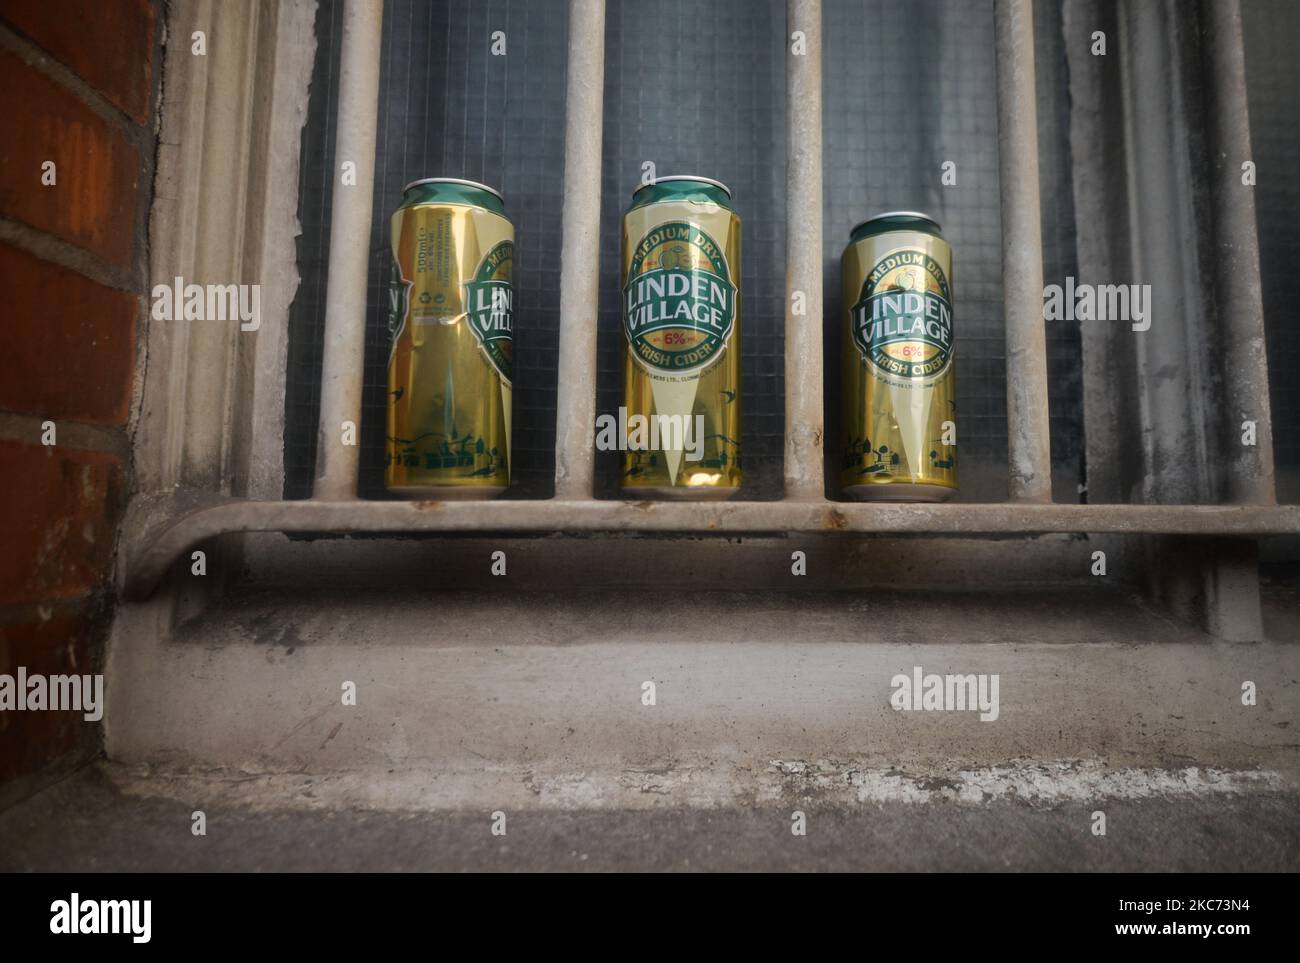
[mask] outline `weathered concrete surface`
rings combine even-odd
[[[241,332],[239,322],[152,321],[147,327],[147,349],[141,363],[133,465],[138,492],[173,491],[179,484],[207,492],[278,496],[282,486],[282,437],[289,308],[298,284],[295,245],[300,143],[316,46],[312,31],[315,2],[294,0],[252,7],[199,0],[174,0],[168,4],[154,198],[149,217],[150,283],[249,284],[261,285],[261,328]],[[210,44],[207,56],[193,56],[190,37],[195,30],[205,30]]]
[[[1208,65],[1206,135],[1212,209],[1215,291],[1221,337],[1224,404],[1218,427],[1220,436],[1231,439],[1240,435],[1245,420],[1255,423],[1255,445],[1227,444],[1221,449],[1228,464],[1226,482],[1229,499],[1236,503],[1272,504],[1275,500],[1273,436],[1258,235],[1253,185],[1242,184],[1242,164],[1252,157],[1240,3],[1236,0],[1201,0],[1202,37]]]
[[[340,791],[339,803],[452,809],[493,800],[508,807],[617,808],[730,805],[770,795],[772,765],[827,765],[834,772],[901,769],[918,777],[968,768],[1036,764],[1170,771],[1192,768],[1266,772],[1281,787],[1294,783],[1298,767],[1294,727],[1300,702],[1300,645],[1219,645],[1108,590],[1003,594],[807,593],[797,599],[769,594],[682,592],[674,581],[641,593],[347,593],[328,586],[313,594],[247,593],[185,625],[168,643],[131,626],[134,607],[125,610],[110,657],[106,718],[108,756],[115,761],[236,770],[257,777],[289,773],[410,772],[406,782],[363,781],[362,798]],[[928,672],[999,674],[998,720],[982,723],[975,712],[897,712],[890,707],[891,679],[916,665]],[[1258,705],[1241,705],[1242,682],[1256,683]],[[356,683],[357,705],[342,706],[342,683]],[[656,705],[642,705],[644,682],[655,682]]]
[[[1239,5],[1235,0],[1212,0],[1199,4],[1151,3],[1114,4],[1097,0],[1066,0],[1063,10],[1070,81],[1071,130],[1079,276],[1082,283],[1150,285],[1149,331],[1115,319],[1081,323],[1089,500],[1099,502],[1272,504],[1274,476],[1253,189],[1240,182],[1250,148]],[[1205,553],[1193,565],[1181,544],[1170,553],[1159,543],[1150,593],[1169,602],[1176,617],[1198,619],[1219,637],[1242,640],[1260,637],[1260,611],[1252,545],[1220,543],[1221,551]],[[1110,56],[1092,56],[1089,40],[1098,29],[1112,40]],[[1244,421],[1255,421],[1256,445],[1241,444]],[[1111,69],[1117,56],[1125,69]]]
[[[1099,838],[1090,832],[1093,804],[1070,803],[1048,810],[1010,801],[968,806],[941,803],[921,808],[902,803],[845,808],[806,807],[807,836],[791,835],[791,810],[774,806],[719,810],[508,812],[505,837],[490,834],[490,811],[419,812],[272,812],[207,806],[207,836],[194,838],[190,830],[195,801],[124,796],[102,770],[89,770],[0,815],[0,871],[156,871],[677,870],[884,870],[1293,871],[1300,869],[1300,802],[1295,795],[1265,794],[1216,798],[1180,797],[1106,802],[1107,835]]]
[[[249,116],[254,135],[248,155],[249,204],[245,258],[254,264],[254,276],[262,282],[262,327],[255,337],[240,337],[231,458],[234,469],[233,492],[255,498],[282,498],[284,486],[284,398],[288,364],[289,314],[299,283],[296,240],[303,231],[298,216],[300,157],[316,44],[314,30],[315,0],[283,0],[275,4],[258,6],[259,26],[255,84]]]
[[[126,795],[187,800],[202,810],[447,812],[459,810],[529,812],[702,810],[772,808],[788,811],[816,808],[849,811],[864,806],[913,805],[919,816],[938,805],[984,806],[998,802],[1015,802],[1038,809],[1158,798],[1231,799],[1247,795],[1295,794],[1296,782],[1272,770],[1235,771],[1215,768],[1148,769],[1114,766],[1099,760],[1042,762],[1019,759],[999,766],[972,768],[920,764],[904,756],[887,768],[838,759],[745,761],[720,758],[706,760],[677,756],[656,765],[614,765],[594,759],[591,766],[570,758],[507,766],[488,761],[463,769],[409,765],[328,771],[182,768],[174,766],[114,765],[114,779]]]

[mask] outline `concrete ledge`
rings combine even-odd
[[[199,543],[226,533],[247,532],[412,533],[538,533],[583,534],[607,532],[706,535],[831,532],[933,535],[1011,535],[1084,532],[1097,533],[1250,536],[1300,533],[1300,506],[1226,506],[998,504],[870,504],[815,501],[684,503],[608,501],[384,502],[257,501],[227,500],[186,511],[159,510],[162,521],[153,527],[133,525],[129,529],[145,532],[124,546],[124,595],[137,600],[151,594],[173,561]]]
[[[827,595],[804,598],[678,594],[670,607],[655,593],[539,597],[502,591],[494,597],[484,592],[288,600],[277,592],[193,619],[165,643],[151,629],[148,606],[124,606],[107,670],[106,748],[115,763],[227,771],[284,788],[295,780],[338,779],[340,805],[448,808],[486,805],[630,808],[651,805],[722,805],[764,799],[789,787],[825,785],[832,796],[904,792],[956,772],[1013,769],[1006,786],[1054,781],[1086,793],[1128,770],[1167,774],[1147,782],[1250,786],[1254,776],[1224,780],[1207,772],[1258,773],[1262,789],[1293,787],[1300,762],[1294,727],[1300,703],[1300,647],[1292,644],[1221,645],[1105,592],[1073,605],[1053,592],[1022,598]],[[897,711],[891,707],[892,678],[919,665],[928,673],[999,675],[998,719],[984,722],[975,711]],[[1256,683],[1257,706],[1240,702],[1244,681]],[[342,705],[342,683],[356,683],[356,706]],[[655,705],[641,704],[646,681],[655,682]]]

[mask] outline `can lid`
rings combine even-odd
[[[483,183],[465,179],[445,177],[429,177],[415,180],[405,185],[403,193],[418,185],[437,183],[455,184],[472,187],[483,190],[494,195],[504,203],[504,197],[499,191]]]
[[[666,182],[698,182],[714,186],[720,189],[730,198],[732,194],[728,186],[721,182],[711,178],[695,175],[666,175],[657,177],[649,183],[638,186],[633,192],[633,197],[642,190]]]
[[[850,230],[850,235],[854,234],[861,228],[868,224],[883,219],[900,217],[921,219],[929,222],[934,225],[936,229],[941,229],[938,221],[933,217],[923,212],[904,210],[898,210],[878,213],[858,223]]]

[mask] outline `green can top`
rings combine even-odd
[[[942,238],[941,226],[935,219],[924,213],[912,211],[892,211],[878,214],[859,223],[851,230],[850,243],[878,234],[895,231],[916,231]]]
[[[477,182],[454,178],[423,178],[407,184],[403,191],[402,208],[425,204],[458,204],[479,207],[505,217],[503,196],[493,188]]]
[[[692,175],[670,175],[656,178],[652,183],[640,186],[633,194],[632,210],[662,201],[686,201],[698,203],[712,203],[731,212],[731,193],[726,185],[713,179]]]

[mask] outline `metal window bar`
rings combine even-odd
[[[339,165],[350,161],[356,164],[356,186],[334,192],[330,232],[329,274],[327,283],[317,476],[312,491],[316,500],[347,500],[356,498],[360,447],[340,443],[344,422],[351,422],[355,435],[360,432],[366,331],[360,319],[365,318],[368,258],[364,240],[371,232],[383,10],[382,0],[349,0],[344,9],[335,159]]]
[[[1051,502],[1051,478],[1046,341],[1042,299],[1043,281],[1033,28],[1031,0],[997,0],[995,8],[998,113],[1006,351],[1009,493],[1012,501]]]
[[[619,532],[718,534],[840,531],[940,535],[1018,535],[1075,532],[1249,537],[1300,533],[1300,506],[1275,505],[1254,206],[1227,185],[1249,148],[1240,16],[1237,0],[1207,0],[1203,7],[1216,81],[1210,99],[1209,146],[1217,162],[1213,212],[1224,252],[1217,269],[1236,309],[1225,319],[1238,361],[1227,368],[1230,410],[1253,414],[1261,429],[1259,446],[1239,456],[1240,478],[1226,505],[1068,505],[1051,503],[1046,357],[1041,295],[1043,285],[1031,0],[996,0],[997,89],[1001,172],[1011,501],[1004,504],[869,504],[828,501],[824,493],[822,392],[822,76],[820,0],[787,0],[787,32],[804,31],[808,55],[788,57],[785,499],[776,502],[656,503],[594,499],[595,372],[598,265],[586,253],[599,248],[605,7],[603,0],[570,0],[566,109],[562,271],[555,499],[455,503],[358,500],[358,448],[338,444],[343,421],[360,426],[367,250],[355,240],[370,235],[383,0],[346,0],[336,157],[356,161],[356,187],[336,192],[332,216],[317,480],[311,501],[261,502],[227,499],[180,511],[130,544],[124,594],[137,598],[150,594],[175,559],[200,541],[235,532]],[[790,311],[795,291],[806,295],[805,314]]]
[[[1250,420],[1256,424],[1256,445],[1238,445],[1231,454],[1228,497],[1234,504],[1272,505],[1276,503],[1274,458],[1256,212],[1253,191],[1241,189],[1241,164],[1250,157],[1250,132],[1240,0],[1203,0],[1200,9],[1213,77],[1209,92],[1208,131],[1213,179],[1211,194],[1212,216],[1219,243],[1215,280],[1220,302],[1233,308],[1221,314],[1225,360],[1225,416],[1230,438],[1241,430],[1241,421]]]

